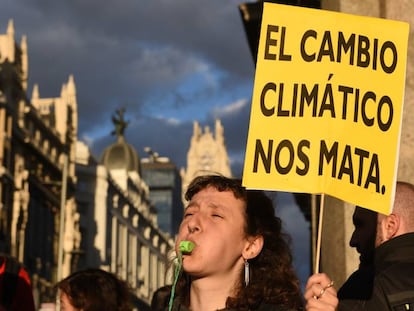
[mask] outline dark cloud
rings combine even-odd
[[[144,157],[144,147],[148,146],[163,156],[169,157],[180,168],[186,165],[186,158],[193,129],[193,121],[198,120],[202,126],[214,127],[214,118],[220,118],[224,127],[225,140],[234,175],[241,177],[250,115],[250,100],[254,76],[254,67],[237,4],[246,1],[200,0],[110,0],[106,1],[90,0],[57,1],[53,0],[0,0],[0,33],[5,33],[8,20],[13,19],[18,43],[23,34],[27,35],[29,58],[29,97],[33,83],[39,83],[40,97],[57,97],[70,74],[74,75],[77,91],[79,126],[79,138],[89,143],[96,158],[100,158],[105,147],[114,142],[116,137],[110,135],[112,130],[111,117],[117,108],[126,108],[126,118],[130,123],[125,133],[127,141]],[[303,228],[287,225],[293,236],[301,239],[294,247],[309,249],[303,242]],[[301,256],[298,270],[305,264]],[[282,213],[283,217],[296,217],[288,213]]]
[[[242,1],[225,1],[219,0],[197,1],[190,0],[182,1],[159,0],[155,1],[129,0],[112,0],[103,2],[98,0],[58,1],[1,0],[2,8],[0,15],[5,30],[9,17],[14,19],[17,40],[23,34],[27,34],[29,53],[29,86],[38,83],[40,87],[40,96],[51,97],[59,95],[62,83],[66,81],[69,74],[74,75],[78,93],[80,128],[80,135],[87,133],[96,123],[101,124],[106,121],[108,112],[115,110],[117,106],[129,106],[129,113],[137,113],[146,105],[154,106],[161,101],[154,101],[154,93],[161,99],[168,97],[172,105],[176,104],[187,105],[194,104],[194,100],[204,99],[213,91],[207,87],[192,96],[187,95],[185,102],[176,102],[170,97],[188,77],[203,63],[224,76],[217,83],[216,95],[223,91],[230,93],[241,83],[252,80],[254,67],[249,52],[237,4]]]

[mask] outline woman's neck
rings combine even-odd
[[[234,281],[228,281],[221,279],[201,278],[192,280],[191,284],[190,295],[190,306],[191,310],[200,311],[211,311],[215,310],[224,309],[226,305],[226,301],[228,297],[232,295],[234,291]]]

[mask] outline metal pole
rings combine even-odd
[[[64,154],[64,159],[62,177],[61,199],[60,202],[60,218],[59,239],[58,252],[57,281],[61,281],[62,277],[63,254],[64,255],[63,249],[64,235],[65,223],[66,197],[67,179],[68,163],[68,159],[66,154]]]
[[[67,189],[68,162],[68,158],[66,154],[63,154],[63,166],[62,177],[61,188],[60,211],[60,223],[59,234],[58,251],[57,274],[57,283],[62,279],[62,273],[63,257],[64,253],[63,250],[64,234],[65,224],[66,196]],[[60,304],[60,298],[58,293],[56,300],[56,311],[61,311]]]

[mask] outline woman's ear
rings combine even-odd
[[[246,245],[242,253],[243,258],[247,260],[250,259],[255,258],[261,251],[263,247],[264,243],[264,239],[262,235],[257,236],[249,238],[246,242]]]

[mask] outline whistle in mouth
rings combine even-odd
[[[189,241],[181,241],[179,245],[179,249],[181,253],[191,253],[193,250],[195,246],[195,244],[193,242]]]

